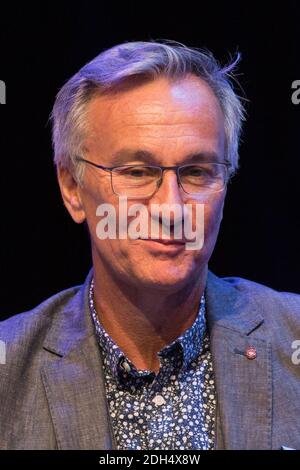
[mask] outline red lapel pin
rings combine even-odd
[[[257,357],[257,353],[256,348],[252,347],[254,346],[250,346],[246,349],[245,354],[245,355],[248,359],[252,360],[256,358]]]

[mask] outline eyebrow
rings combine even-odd
[[[126,148],[118,151],[111,155],[110,162],[115,165],[125,164],[131,161],[140,161],[144,163],[154,164],[157,163],[158,157],[153,153],[149,151],[140,149],[138,150],[126,149]],[[216,162],[221,161],[217,153],[208,151],[206,152],[196,152],[186,155],[184,159],[184,163],[188,162],[192,162],[192,163],[204,161],[212,162]]]

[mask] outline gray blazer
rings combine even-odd
[[[0,449],[116,449],[107,408],[101,358],[89,312],[88,301],[88,285],[92,274],[91,270],[83,286],[77,286],[58,293],[30,311],[12,317],[0,323],[0,339],[6,343],[6,364],[0,364]],[[300,449],[300,365],[292,361],[292,342],[300,338],[300,296],[286,293],[280,293],[261,285],[238,278],[218,278],[209,271],[207,287],[207,316],[210,333],[217,394],[216,449],[279,449],[283,446]],[[256,349],[257,355],[256,359],[248,359],[245,352],[250,345]]]

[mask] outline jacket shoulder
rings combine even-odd
[[[53,320],[59,313],[65,309],[80,289],[81,285],[78,285],[59,292],[45,300],[32,309],[18,314],[16,314],[5,320],[0,322],[0,339],[6,343],[16,343],[22,345],[25,341],[28,342],[29,337],[38,337],[42,340],[44,338],[43,331],[46,334]]]
[[[265,285],[246,279],[238,277],[223,277],[222,280],[226,283],[231,286],[242,294],[253,296],[260,302],[264,303],[273,300],[278,303],[286,306],[296,307],[300,308],[300,295],[296,293],[281,291],[279,291]]]
[[[252,306],[255,311],[263,318],[268,331],[272,334],[276,331],[279,336],[290,334],[291,337],[300,333],[300,295],[294,293],[275,290],[265,285],[242,278],[236,277],[224,277],[221,281],[228,286],[228,289],[235,291],[235,298],[243,305],[242,310],[247,305]]]

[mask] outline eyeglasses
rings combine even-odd
[[[178,185],[182,188],[185,193],[196,196],[200,194],[218,192],[224,189],[229,178],[229,167],[232,166],[228,163],[204,162],[193,164],[187,164],[179,166],[164,166],[140,164],[111,167],[100,165],[80,157],[76,157],[77,161],[84,162],[104,171],[110,172],[112,189],[115,194],[121,196],[125,196],[129,198],[151,198],[161,185],[164,171],[169,170],[176,171]]]

